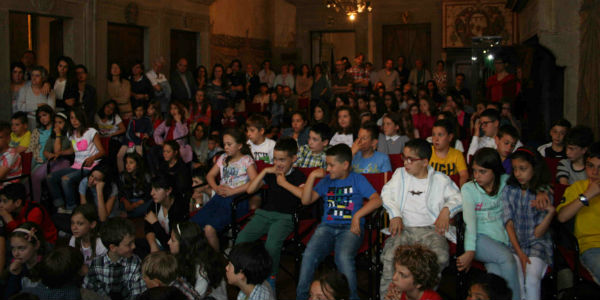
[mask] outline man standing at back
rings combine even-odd
[[[186,102],[193,98],[195,94],[196,88],[196,83],[191,72],[188,69],[188,61],[184,58],[180,58],[177,62],[175,71],[171,75],[170,81],[172,89],[171,99],[179,101]]]

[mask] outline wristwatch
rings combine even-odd
[[[589,206],[589,201],[587,197],[583,194],[580,194],[578,200],[579,198],[579,202],[580,200],[584,206]]]

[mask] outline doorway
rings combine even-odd
[[[384,60],[390,58],[395,61],[398,56],[405,56],[405,67],[412,68],[417,59],[422,59],[427,69],[432,67],[427,65],[431,63],[431,25],[427,23],[424,24],[384,25],[382,32],[382,57]]]
[[[197,34],[193,32],[178,30],[171,30],[170,42],[171,58],[170,62],[171,72],[175,70],[177,61],[181,58],[187,59],[188,63],[188,70],[193,73],[197,65]]]
[[[34,51],[36,55],[36,60],[35,64],[43,66],[47,70],[52,73],[56,60],[63,55],[63,46],[64,42],[63,29],[63,18],[49,16],[45,16],[18,12],[9,12],[10,50],[10,58],[11,62],[20,61],[24,52],[30,50]]]
[[[320,64],[330,70],[334,70],[334,61],[343,57],[347,57],[351,60],[353,59],[356,53],[356,35],[354,31],[315,31],[311,33],[312,65]]]
[[[144,28],[137,26],[108,23],[107,32],[107,64],[107,70],[114,61],[120,65],[122,74],[130,74],[131,68],[135,63],[137,61],[144,61]]]

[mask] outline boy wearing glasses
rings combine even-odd
[[[405,146],[403,151],[404,167],[397,169],[389,182],[383,187],[381,196],[383,204],[389,215],[390,221],[389,231],[390,237],[386,242],[382,255],[382,259],[384,267],[380,287],[381,295],[385,295],[392,279],[394,267],[393,261],[396,248],[401,245],[421,244],[435,252],[441,271],[448,264],[449,256],[449,251],[445,236],[452,241],[456,242],[456,237],[454,232],[449,231],[449,219],[462,210],[462,197],[460,191],[453,181],[443,173],[435,171],[429,164],[432,151],[431,145],[424,139],[416,139],[408,142]]]
[[[470,163],[470,159],[475,153],[478,150],[485,147],[497,149],[495,138],[498,133],[501,117],[500,113],[495,109],[486,109],[481,114],[481,116],[475,124],[474,129],[474,133],[467,155],[468,162]],[[523,144],[518,140],[514,149],[520,148]],[[481,137],[481,130],[483,134]]]

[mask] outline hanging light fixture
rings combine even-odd
[[[341,12],[347,15],[350,21],[355,21],[358,14],[365,12],[372,12],[372,1],[360,0],[325,0],[325,6],[328,8],[333,8],[337,12]]]

